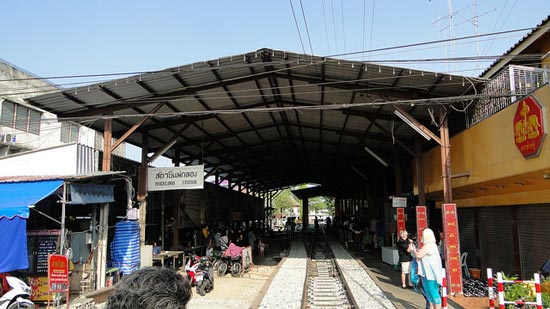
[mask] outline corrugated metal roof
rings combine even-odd
[[[207,171],[262,190],[268,190],[305,182],[314,182],[344,190],[350,185],[342,184],[342,179],[348,179],[352,183],[363,180],[351,171],[351,165],[374,174],[383,167],[363,149],[366,145],[385,158],[393,158],[396,144],[403,161],[408,162],[411,158],[413,140],[416,133],[393,114],[392,104],[400,104],[430,128],[428,109],[440,104],[434,101],[428,104],[418,100],[461,96],[472,91],[466,77],[360,62],[306,55],[271,49],[261,49],[253,52],[200,62],[82,87],[74,88],[32,98],[27,102],[56,114],[62,118],[79,122],[103,132],[105,115],[113,114],[113,136],[118,138],[144,117],[150,117],[126,141],[142,147],[142,133],[147,134],[150,153],[156,151],[175,137],[177,141],[164,155],[187,164],[204,163]]]
[[[48,180],[80,181],[95,178],[123,174],[126,172],[120,171],[114,171],[112,172],[99,172],[83,174],[75,175],[55,175],[33,176],[0,176],[0,183],[23,182],[41,181]]]

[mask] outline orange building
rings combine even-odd
[[[550,16],[512,47],[480,76],[488,80],[483,92],[486,96],[473,104],[468,113],[468,128],[450,138],[450,156],[452,177],[452,202],[457,204],[460,236],[460,247],[462,252],[468,252],[467,263],[469,267],[481,268],[484,274],[487,267],[508,274],[517,274],[528,280],[550,256],[550,248],[547,244],[550,233],[550,141],[546,135],[549,129],[550,111]],[[443,198],[441,170],[441,154],[438,146],[423,154],[423,182],[427,199],[441,205]],[[414,188],[418,194],[418,181]]]

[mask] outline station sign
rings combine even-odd
[[[525,158],[536,157],[540,151],[545,133],[545,131],[542,106],[539,104],[534,96],[529,96],[518,103],[513,121],[514,135],[514,141],[516,146],[520,152]]]
[[[168,190],[191,189],[203,189],[204,185],[204,165],[196,165],[194,166],[173,167],[163,168],[148,168],[147,179],[148,187],[148,191],[163,191]]]
[[[399,197],[393,196],[392,199],[392,206],[395,208],[402,207],[406,207],[407,205],[407,198],[405,197]]]

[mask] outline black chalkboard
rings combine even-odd
[[[39,231],[29,231],[27,234],[27,241],[29,257],[29,267],[28,272],[30,275],[41,276],[47,276],[48,272],[48,255],[58,253],[58,245],[60,234],[58,230],[43,230]]]

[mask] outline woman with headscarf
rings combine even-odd
[[[427,228],[422,231],[422,248],[416,250],[415,256],[418,260],[418,274],[421,276],[422,284],[429,302],[432,309],[441,309],[441,297],[439,291],[440,286],[442,285],[443,271],[439,251],[436,243],[436,239],[433,230]]]

